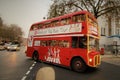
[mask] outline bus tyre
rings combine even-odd
[[[38,52],[35,51],[33,54],[32,58],[34,59],[32,60],[38,61],[39,60],[39,56]]]
[[[85,72],[87,68],[87,67],[83,60],[79,58],[75,58],[75,60],[74,58],[71,65],[72,69],[73,70],[77,72]]]

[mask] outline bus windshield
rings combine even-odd
[[[96,50],[96,46],[95,41],[96,39],[92,37],[89,37],[89,50],[91,51],[92,50]]]

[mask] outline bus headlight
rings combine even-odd
[[[92,59],[90,57],[89,62],[92,62]]]

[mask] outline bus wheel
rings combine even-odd
[[[34,59],[32,60],[38,61],[39,59],[39,55],[37,51],[36,50],[33,54],[32,58]]]
[[[85,72],[87,68],[87,67],[83,60],[79,58],[75,58],[74,60],[73,58],[72,65],[71,66],[74,71],[79,72]]]

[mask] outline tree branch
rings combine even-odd
[[[99,5],[101,1],[102,0],[99,0],[97,4],[96,3],[96,8],[100,6]]]
[[[94,10],[95,6],[95,4],[94,6],[92,2],[91,1],[93,0],[88,0],[90,4],[93,8]]]
[[[103,0],[99,0],[99,1],[96,6],[96,8],[97,12],[98,12],[100,8],[102,3],[103,3]]]
[[[103,9],[98,12],[99,13],[100,13],[107,10],[112,9],[110,10],[114,9],[115,11],[116,8],[120,8],[120,6],[115,6],[117,7],[114,6],[112,7],[108,7]]]
[[[80,8],[82,11],[83,9],[83,8],[75,4],[73,4],[74,6]]]
[[[103,15],[112,11],[116,9],[107,9],[106,11],[102,12],[97,15],[97,18],[101,16],[102,15]]]
[[[86,5],[84,1],[85,0],[82,0],[82,2],[87,10],[89,13],[90,11]]]
[[[75,4],[75,2],[71,2],[67,4],[64,5],[74,5],[76,7],[81,9],[82,11],[83,9],[83,8]]]
[[[113,10],[109,10],[109,11],[104,12],[96,16],[96,18],[97,18],[103,15],[112,11]]]

